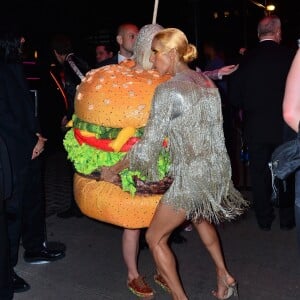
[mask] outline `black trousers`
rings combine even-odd
[[[10,245],[10,252],[11,264],[13,268],[17,264],[20,241],[21,241],[25,250],[32,251],[37,251],[41,250],[46,239],[45,226],[45,207],[44,192],[42,176],[42,163],[41,158],[37,158],[37,159],[30,161],[26,167],[14,173],[14,189],[12,198],[8,201],[6,207],[8,227],[8,234]]]
[[[248,143],[249,153],[249,157],[250,163],[249,168],[250,172],[253,200],[253,205],[257,220],[260,225],[267,226],[271,224],[274,214],[274,209],[271,202],[272,188],[272,182],[271,173],[268,164],[272,153],[278,144],[254,143]],[[281,192],[280,197],[281,197],[280,201],[282,204],[279,208],[280,225],[288,225],[294,222],[294,181],[292,180],[287,182],[286,188],[286,192]]]

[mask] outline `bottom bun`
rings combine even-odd
[[[141,195],[132,196],[117,186],[108,182],[92,180],[76,174],[74,176],[74,197],[82,213],[94,219],[122,227],[132,229],[144,228],[149,226],[154,214],[157,205],[162,195],[141,196]]]

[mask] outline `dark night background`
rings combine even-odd
[[[155,0],[134,0],[122,1],[102,0],[68,1],[48,0],[40,1],[29,0],[25,1],[11,1],[2,6],[0,14],[0,25],[19,27],[30,45],[29,53],[38,50],[40,59],[51,59],[49,48],[49,41],[52,35],[57,32],[64,32],[72,35],[75,45],[75,49],[79,51],[89,60],[94,59],[94,46],[96,41],[102,38],[106,39],[110,37],[114,39],[116,27],[123,22],[132,22],[140,26],[153,22],[152,21]],[[240,47],[250,47],[256,43],[256,28],[258,20],[264,16],[264,10],[256,6],[248,0],[159,0],[157,22],[165,27],[178,27],[186,33],[190,41],[195,44],[200,52],[202,44],[206,39],[215,40],[229,57],[235,55]],[[296,41],[300,35],[300,14],[299,1],[291,0],[275,0],[270,1],[260,0],[261,4],[273,4],[277,7],[274,13],[281,18],[283,30],[283,42],[292,46],[296,46]]]

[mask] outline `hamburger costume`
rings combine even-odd
[[[109,65],[89,72],[77,88],[75,99],[75,111],[72,127],[67,133],[64,139],[64,146],[68,154],[68,158],[72,161],[77,172],[74,177],[74,197],[79,207],[83,213],[92,218],[126,228],[134,229],[148,227],[160,198],[162,194],[140,194],[135,191],[131,176],[126,173],[122,180],[128,187],[126,192],[120,186],[88,177],[91,172],[104,166],[112,166],[123,158],[132,145],[138,141],[148,120],[153,95],[156,86],[170,78],[169,76],[160,76],[155,70],[137,70],[133,69],[135,62],[127,60],[117,65]],[[161,168],[166,172],[167,168],[161,163]]]

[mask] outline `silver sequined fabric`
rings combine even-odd
[[[153,100],[151,113],[143,137],[140,142],[135,145],[128,154],[131,169],[140,171],[147,176],[149,181],[158,181],[157,162],[163,139],[167,137],[171,160],[170,176],[175,179],[167,192],[161,197],[161,202],[172,206],[175,210],[180,209],[185,209],[187,219],[196,220],[206,219],[211,222],[217,223],[221,221],[234,219],[243,212],[248,203],[234,187],[231,178],[231,164],[225,146],[223,130],[223,122],[220,97],[217,87],[207,87],[212,85],[207,77],[192,70],[188,70],[176,75],[168,81],[159,85],[156,89]]]
[[[134,49],[134,54],[133,58],[137,64],[143,67],[143,69],[147,70],[152,69],[152,64],[149,60],[149,59],[151,55],[151,43],[155,34],[164,28],[161,25],[157,24],[148,24],[146,25],[145,25],[140,29],[135,42]]]

